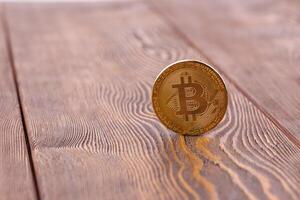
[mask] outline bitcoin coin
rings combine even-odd
[[[152,94],[152,102],[155,113],[163,124],[168,128],[182,135],[199,135],[212,129],[221,121],[225,114],[228,101],[228,97],[226,87],[224,82],[220,76],[213,68],[206,64],[198,61],[190,60],[184,60],[172,64],[165,68],[158,76],[154,84]]]

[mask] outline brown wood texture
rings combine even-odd
[[[150,100],[152,84],[156,76],[167,64],[180,59],[192,58],[206,60],[203,56],[186,42],[174,29],[146,4],[139,2],[132,3],[66,4],[57,5],[53,4],[9,5],[7,12],[11,41],[27,129],[30,139],[39,189],[42,199],[221,199],[300,199],[300,149],[295,145],[258,109],[226,79],[230,98],[229,108],[225,118],[216,129],[201,137],[180,137],[165,128],[154,115]]]
[[[14,82],[12,70],[8,55],[3,22],[3,15],[2,6],[0,3],[0,92],[1,90],[0,97],[0,199],[6,200],[7,199],[18,199],[23,200],[27,199],[30,200],[35,199],[35,192],[28,154],[26,147],[25,136],[22,123],[16,90]]]
[[[231,79],[237,83],[239,87],[265,111],[268,112],[275,123],[280,125],[286,134],[295,136],[290,139],[299,144],[300,134],[300,49],[299,2],[295,1],[277,1],[273,0],[267,1],[213,0],[208,1],[154,0],[157,9],[173,23],[177,28],[181,32],[201,51],[221,70]],[[294,140],[298,137],[298,141]]]

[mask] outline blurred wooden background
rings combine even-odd
[[[95,3],[0,3],[0,195],[0,199],[71,199],[181,199],[284,199],[300,199],[300,3],[295,0],[283,1],[229,0],[196,1],[190,0],[107,1]],[[154,115],[151,103],[151,90],[154,79],[165,66],[175,61],[188,58],[201,60],[213,65],[223,75],[229,91],[229,108],[224,120],[211,132],[199,137],[181,137],[166,129]]]

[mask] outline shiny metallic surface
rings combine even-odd
[[[184,60],[171,64],[159,74],[154,84],[152,94],[152,102],[155,113],[163,124],[170,129],[182,135],[199,135],[207,132],[212,129],[221,121],[225,114],[227,108],[228,100],[227,89],[220,75],[211,67],[205,63],[193,60]]]

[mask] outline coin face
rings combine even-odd
[[[152,101],[154,110],[161,122],[168,128],[180,134],[187,135],[199,135],[208,131],[215,127],[222,119],[226,111],[228,100],[227,91],[224,83],[221,77],[213,68],[202,62],[190,60],[173,63],[162,71],[157,78],[154,84],[152,94]]]

